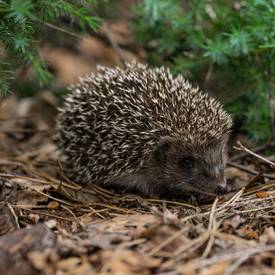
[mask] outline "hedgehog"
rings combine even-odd
[[[63,155],[71,177],[77,182],[85,185],[96,184],[119,192],[136,193],[149,198],[185,198],[190,195],[199,198],[221,195],[226,192],[226,181],[224,173],[227,157],[227,142],[231,131],[232,119],[217,100],[193,86],[181,75],[174,77],[169,69],[165,67],[151,68],[147,65],[133,62],[126,64],[124,68],[117,67],[113,68],[98,66],[98,71],[80,78],[78,83],[70,86],[70,93],[66,96],[64,106],[60,108],[57,120],[57,133],[55,139]]]

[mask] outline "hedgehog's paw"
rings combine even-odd
[[[130,174],[132,175],[128,175],[117,177],[111,180],[110,181],[106,186],[108,189],[120,194],[124,194],[131,193],[140,195],[146,197],[154,197],[154,193],[152,189],[152,186],[149,181],[146,175],[142,174]]]

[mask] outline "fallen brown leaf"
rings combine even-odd
[[[257,239],[259,234],[258,231],[252,229],[252,227],[248,224],[245,225],[241,227],[241,228],[237,230],[237,232],[239,235],[239,236],[249,239]]]
[[[259,191],[261,192],[257,192],[256,195],[258,198],[266,198],[270,196],[269,192],[265,191]]]

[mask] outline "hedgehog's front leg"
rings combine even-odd
[[[111,182],[106,185],[106,186],[111,189],[118,193],[132,193],[140,195],[147,197],[158,197],[158,195],[155,191],[154,185],[153,185],[151,181],[150,176],[145,173],[140,172],[140,173],[135,174],[131,174],[123,176],[117,177],[109,181]]]

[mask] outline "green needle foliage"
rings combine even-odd
[[[186,1],[174,0],[144,0],[136,7],[135,31],[137,40],[145,46],[149,53],[150,62],[157,65],[165,63],[172,67],[174,73],[183,73],[192,80],[200,83],[205,90],[214,94],[226,102],[226,108],[235,114],[236,119],[242,122],[243,127],[256,141],[264,141],[271,138],[270,111],[268,98],[273,93],[274,100],[275,56],[275,0],[246,0],[242,1],[214,0],[190,0]]]
[[[38,48],[39,41],[44,38],[45,35],[44,28],[50,26],[60,25],[60,19],[65,18],[69,19],[71,28],[75,22],[82,28],[88,27],[94,29],[97,27],[99,19],[91,15],[90,6],[95,0],[76,1],[56,0],[45,0],[41,1],[33,0],[0,0],[0,88],[0,94],[6,94],[9,90],[9,85],[10,81],[14,76],[14,71],[21,65],[32,66],[38,74],[41,84],[46,83],[51,76],[46,67],[46,65],[39,55]]]

